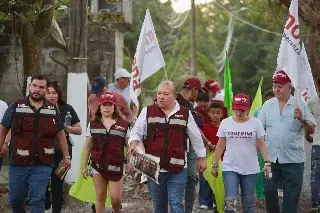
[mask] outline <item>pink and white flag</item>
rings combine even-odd
[[[296,90],[295,95],[298,99],[302,99],[306,100],[312,96],[314,92],[313,88],[309,88],[308,84],[310,83],[310,76],[312,77],[311,69],[307,68],[307,64],[310,67],[304,48],[305,47],[301,48],[300,41],[300,34],[298,14],[298,0],[292,0],[289,10],[288,19],[285,26],[281,42],[277,60],[277,67],[276,72],[284,70],[290,78],[295,89]]]
[[[147,10],[140,34],[138,43],[132,66],[132,75],[130,85],[130,95],[132,100],[136,106],[139,106],[138,97],[141,93],[141,83],[146,79],[151,76],[155,73],[160,69],[165,66],[165,62],[161,51],[158,42],[149,10]]]

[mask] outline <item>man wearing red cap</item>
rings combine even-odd
[[[219,82],[213,79],[212,79],[205,81],[204,87],[208,92],[209,96],[211,100],[215,100],[224,101],[224,97],[219,93],[220,89],[221,89],[220,86]]]
[[[190,77],[184,82],[182,91],[178,94],[176,99],[179,104],[189,109],[198,127],[201,129],[203,128],[203,120],[202,115],[196,112],[192,104],[197,100],[199,92],[201,88],[201,83],[199,78],[194,77]],[[198,176],[196,168],[197,166],[197,157],[193,149],[189,143],[189,151],[187,155],[188,160],[187,165],[188,163],[188,173],[187,182],[185,190],[185,213],[192,213],[193,208],[195,199],[197,180],[198,182]]]
[[[266,143],[271,162],[272,178],[265,180],[265,195],[266,205],[268,213],[280,213],[277,189],[280,181],[283,181],[283,196],[282,213],[297,213],[303,180],[304,164],[305,159],[304,146],[304,131],[308,134],[313,134],[316,122],[309,109],[306,103],[296,99],[290,95],[292,85],[291,80],[285,72],[281,70],[273,76],[273,90],[275,97],[265,102],[258,117],[266,130]]]

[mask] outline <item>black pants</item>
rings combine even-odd
[[[298,208],[300,197],[303,181],[304,163],[295,163],[282,164],[276,163],[271,163],[272,179],[264,179],[264,190],[266,203],[267,213],[280,213],[279,203],[277,190],[281,181],[283,185],[283,194],[282,213],[298,213]]]
[[[46,206],[50,206],[51,203],[52,205],[52,213],[61,213],[61,212],[63,201],[64,189],[63,191],[64,180],[65,179],[61,180],[55,175],[55,172],[59,164],[63,158],[63,156],[61,152],[60,151],[56,151],[54,162],[54,165],[51,176],[51,180],[48,185],[47,187],[46,196]],[[51,194],[49,191],[49,185],[51,181]],[[72,152],[71,146],[69,146],[69,152],[71,156],[71,150]]]

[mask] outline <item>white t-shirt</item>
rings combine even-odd
[[[265,136],[265,131],[261,122],[257,119],[252,117],[244,123],[238,123],[234,121],[232,117],[230,117],[223,120],[221,124],[217,133],[218,137],[226,137],[226,149],[223,160],[223,164],[222,171],[231,171],[236,172],[242,175],[246,175],[259,173],[260,171],[258,160],[257,149],[257,139]]]

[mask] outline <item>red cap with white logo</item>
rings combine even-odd
[[[212,93],[216,93],[220,90],[220,86],[219,82],[213,79],[209,79],[211,80],[207,80],[204,85],[205,88],[209,91],[214,92]]]
[[[291,83],[291,80],[285,72],[285,71],[282,70],[278,72],[273,76],[273,82],[282,84]]]
[[[115,95],[109,92],[105,92],[103,93],[102,93],[100,98],[99,100],[101,104],[109,102],[107,103],[110,103],[115,104],[116,102],[116,100]]]
[[[248,95],[242,94],[236,94],[238,95],[234,96],[232,104],[232,109],[235,110],[240,110],[247,111],[249,110],[251,105],[250,101],[250,97]]]

